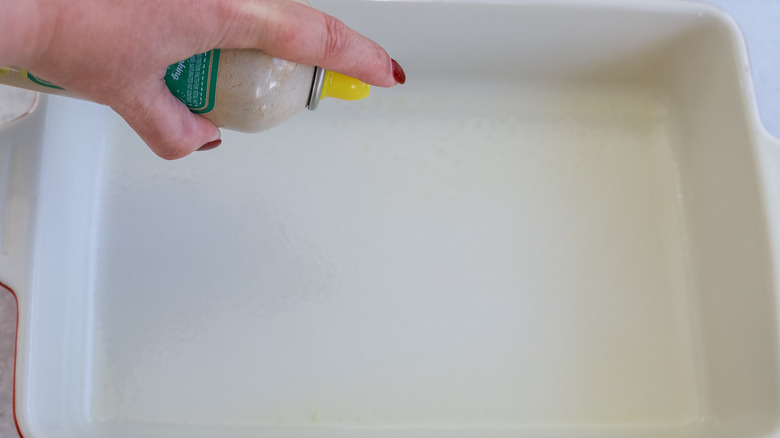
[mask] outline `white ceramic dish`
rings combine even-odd
[[[317,5],[384,44],[408,71],[408,85],[380,91],[361,103],[325,102],[320,109],[263,134],[225,134],[222,148],[171,163],[156,158],[114,114],[98,105],[58,98],[46,99],[34,113],[0,132],[0,281],[16,292],[20,317],[15,392],[17,421],[24,437],[416,437],[421,436],[611,437],[766,437],[778,433],[778,247],[780,145],[758,125],[743,42],[733,21],[710,6],[681,2],[399,2],[321,1]]]

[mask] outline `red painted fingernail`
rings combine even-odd
[[[406,76],[404,71],[402,67],[398,63],[398,62],[393,59],[391,59],[392,74],[397,83],[402,84],[406,83]]]
[[[222,141],[223,140],[219,139],[207,143],[196,150],[199,151],[204,151],[213,149],[221,145]]]

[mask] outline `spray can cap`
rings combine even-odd
[[[313,81],[312,88],[307,107],[310,110],[315,110],[322,98],[331,97],[343,100],[359,100],[368,96],[370,92],[370,86],[360,80],[335,72],[326,70],[316,66]]]

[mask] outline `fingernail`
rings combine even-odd
[[[397,83],[402,84],[406,83],[406,76],[404,71],[397,61],[391,58],[391,64],[392,72],[393,76]]]
[[[204,151],[213,149],[221,145],[222,141],[223,140],[219,139],[217,140],[211,141],[198,148],[197,151]]]

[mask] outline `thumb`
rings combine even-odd
[[[153,152],[162,158],[170,160],[181,158],[201,148],[210,149],[219,145],[221,136],[219,129],[211,122],[205,118],[193,113],[180,101],[170,93],[163,81],[154,81],[154,85],[142,86],[135,89],[142,91],[119,103],[111,106],[141,138]]]

